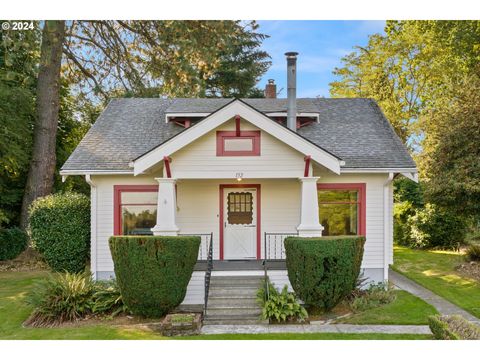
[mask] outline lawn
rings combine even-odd
[[[107,322],[101,325],[82,325],[58,328],[22,328],[22,323],[31,312],[31,308],[25,304],[24,299],[27,292],[36,281],[46,276],[47,272],[0,272],[0,339],[47,339],[51,340],[60,339],[94,339],[98,340],[119,339],[158,339],[169,339],[150,331],[132,328],[115,326]],[[242,334],[206,335],[178,338],[188,340],[218,340],[222,339],[235,340],[271,340],[275,339],[288,340],[325,340],[348,339],[366,340],[370,339],[387,340],[402,339],[406,340],[421,339],[431,339],[430,335],[380,334],[347,334],[329,333],[295,334],[284,333],[282,334]]]
[[[401,290],[396,290],[396,299],[391,303],[365,311],[337,321],[337,323],[341,323],[356,324],[360,325],[367,324],[373,325],[378,324],[415,325],[428,325],[428,316],[437,314],[438,313],[434,307],[405,291]]]
[[[440,296],[464,309],[477,317],[480,317],[480,284],[476,281],[466,277],[455,271],[455,267],[463,262],[463,256],[457,252],[445,251],[436,251],[414,250],[402,247],[395,247],[394,254],[394,264],[392,268]]]

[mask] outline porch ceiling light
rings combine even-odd
[[[243,177],[243,173],[236,173],[236,178],[238,182],[242,181]]]

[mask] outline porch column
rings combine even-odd
[[[151,229],[154,235],[161,235],[178,236],[179,229],[176,224],[176,204],[175,185],[176,179],[170,178],[155,178],[159,184],[156,225]]]
[[[320,177],[302,177],[298,179],[301,181],[301,220],[300,224],[297,228],[300,237],[317,237],[322,236],[323,227],[319,222],[318,200],[317,189],[317,182]]]

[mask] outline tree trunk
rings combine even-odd
[[[53,186],[56,161],[56,138],[59,110],[59,99],[60,73],[63,44],[65,37],[65,21],[45,21],[42,37],[40,64],[37,86],[37,99],[36,108],[37,114],[34,127],[34,135],[33,152],[23,199],[20,226],[25,229],[28,224],[28,208],[36,198],[50,194]]]

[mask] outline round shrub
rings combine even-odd
[[[152,318],[159,317],[178,306],[184,299],[189,281],[192,275],[194,266],[197,260],[200,242],[200,236],[113,236],[109,240],[116,278],[124,302],[133,314]]]
[[[75,193],[60,193],[40,198],[35,201],[30,208],[30,228],[33,247],[42,255],[49,266],[55,271],[65,271],[76,273],[84,271],[89,256],[90,240],[90,202],[88,197],[84,195]]]
[[[289,237],[285,239],[286,261],[289,279],[292,286],[299,298],[304,301],[306,305],[313,306],[326,310],[333,308],[354,289],[360,272],[360,266],[362,261],[365,238],[360,236],[341,236],[337,237],[327,237],[311,238]]]
[[[18,255],[24,251],[26,247],[28,242],[28,238],[25,232],[17,228],[11,228],[7,229],[0,229],[0,261],[15,259]]]
[[[465,221],[460,217],[431,204],[427,204],[424,209],[420,209],[416,211],[415,215],[409,217],[407,223],[410,228],[410,246],[418,248],[433,248],[454,249],[465,242],[467,227]]]

